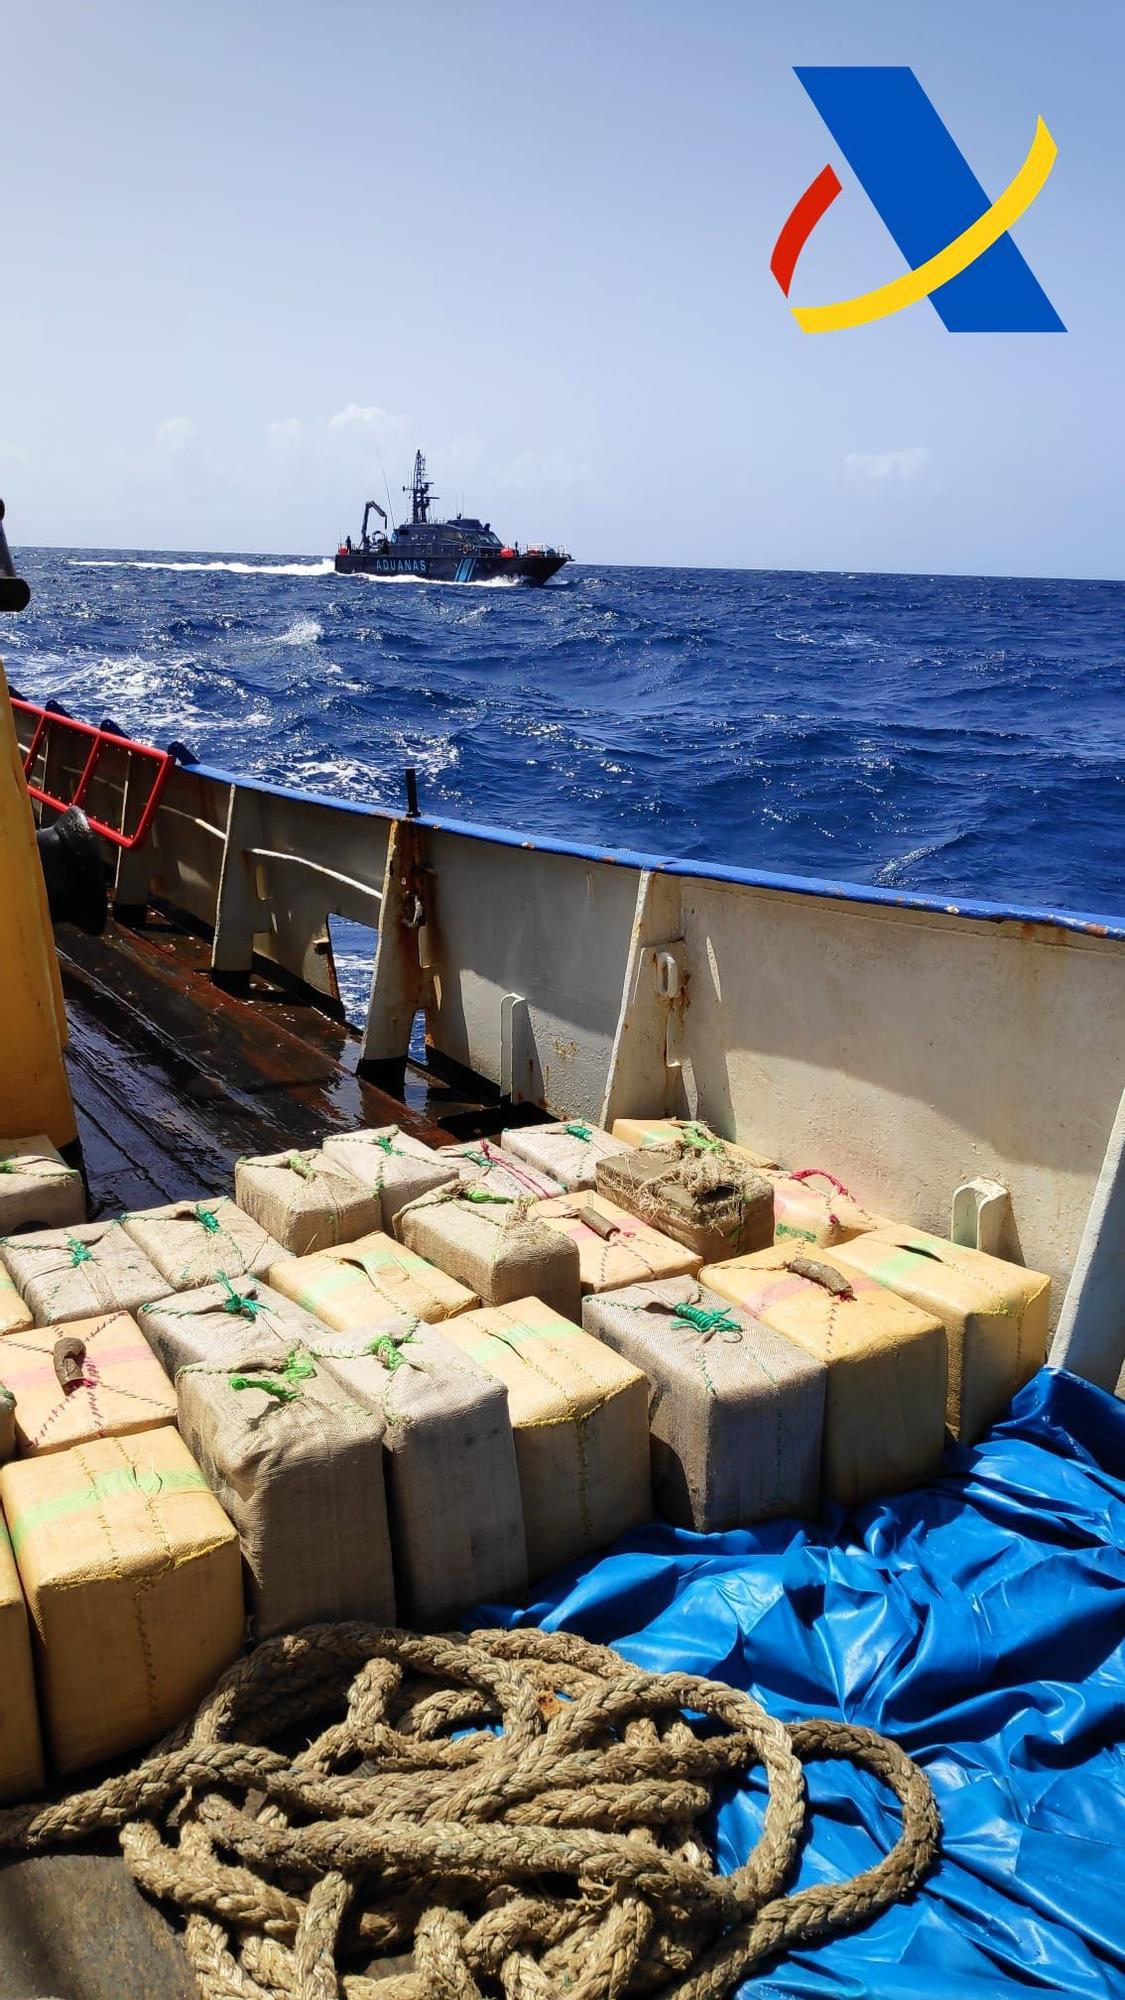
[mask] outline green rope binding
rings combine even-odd
[[[454,1199],[460,1198],[479,1204],[504,1205],[512,1205],[518,1197],[494,1194],[489,1191],[473,1187],[467,1190],[460,1196],[454,1195]]]
[[[577,1120],[566,1124],[565,1129],[566,1134],[586,1143],[592,1142],[593,1134],[592,1128],[583,1121]]]
[[[315,1376],[317,1371],[312,1361],[293,1348],[283,1366],[269,1376],[252,1376],[233,1374],[228,1378],[230,1388],[236,1392],[256,1388],[285,1405],[299,1398],[301,1382]]]
[[[208,1234],[220,1233],[221,1227],[214,1209],[208,1209],[201,1203],[195,1203],[193,1212],[195,1218]]]
[[[677,1321],[698,1333],[705,1339],[716,1333],[736,1335],[741,1340],[742,1329],[726,1308],[709,1309],[683,1304],[674,1307],[671,1314],[673,1322]]]
[[[220,1275],[219,1282],[225,1287],[228,1297],[222,1302],[224,1311],[245,1317],[254,1322],[265,1308],[264,1304],[251,1292],[239,1293],[225,1273]]]
[[[70,1252],[70,1262],[72,1267],[78,1267],[87,1261],[93,1261],[93,1254],[89,1247],[68,1232],[65,1239]]]
[[[401,1352],[402,1347],[417,1342],[416,1331],[412,1330],[400,1335],[384,1334],[374,1339],[365,1351],[379,1360],[382,1366],[392,1375],[400,1368],[408,1363],[409,1358]]]
[[[306,1180],[311,1180],[317,1178],[317,1169],[311,1166],[306,1158],[300,1153],[295,1151],[288,1154],[283,1165]]]

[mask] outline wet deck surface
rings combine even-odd
[[[358,1039],[315,1007],[255,976],[248,998],[233,997],[217,988],[208,975],[208,945],[151,912],[142,931],[111,926],[104,939],[89,939],[67,927],[58,938],[71,1039],[67,1059],[95,1215],[230,1192],[236,1156],[315,1144],[329,1131],[395,1123],[434,1146],[496,1128],[496,1113],[414,1066],[408,1066],[401,1101],[357,1077]],[[174,1931],[136,1889],[110,1840],[100,1853],[66,1854],[0,1864],[0,2000],[196,2000],[197,1989]]]
[[[315,1007],[255,976],[248,998],[222,992],[208,976],[208,945],[153,914],[143,932],[112,927],[103,939],[89,939],[70,929],[60,934],[60,956],[71,1036],[68,1062],[94,1212],[111,1213],[229,1191],[236,1157],[316,1144],[327,1132],[394,1123],[434,1146],[492,1127],[489,1111],[413,1065],[407,1065],[403,1099],[393,1097],[357,1076],[358,1037]]]

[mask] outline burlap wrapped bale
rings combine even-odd
[[[33,1323],[33,1314],[22,1298],[6,1268],[0,1265],[0,1337],[30,1327]]]
[[[220,1280],[217,1284],[166,1297],[139,1311],[140,1328],[173,1382],[182,1368],[201,1363],[236,1366],[249,1334],[276,1336],[277,1346],[270,1351],[281,1360],[295,1345],[315,1343],[323,1330],[321,1322],[259,1280]]]
[[[773,1242],[773,1189],[759,1172],[726,1153],[695,1152],[683,1140],[667,1147],[644,1147],[597,1163],[597,1191],[709,1262],[764,1248]]]
[[[651,1515],[651,1501],[646,1380],[637,1367],[531,1296],[501,1308],[483,1308],[459,1316],[443,1328],[443,1334],[506,1386],[520,1478],[529,1573],[532,1579],[600,1547]]]
[[[520,1161],[553,1180],[565,1191],[594,1187],[597,1160],[628,1150],[624,1142],[580,1119],[505,1130],[502,1135],[502,1151],[513,1159]]]
[[[776,1242],[802,1246],[834,1247],[878,1226],[880,1219],[862,1206],[858,1199],[832,1175],[820,1169],[801,1169],[790,1173],[770,1172],[766,1175],[774,1189],[774,1229]]]
[[[380,1214],[370,1228],[389,1232],[402,1205],[435,1188],[447,1185],[459,1175],[460,1169],[442,1153],[401,1131],[397,1124],[381,1128],[370,1128],[344,1135],[335,1135],[324,1140],[322,1151],[379,1196]]]
[[[631,1147],[664,1146],[682,1143],[697,1152],[715,1151],[728,1153],[755,1168],[777,1168],[777,1162],[744,1145],[721,1138],[703,1119],[660,1118],[619,1118],[614,1120],[611,1130],[614,1138]]]
[[[193,1710],[218,1676],[240,1654],[245,1636],[238,1538],[177,1431],[170,1425],[147,1433],[102,1440],[8,1465],[0,1471],[0,1495],[31,1616],[38,1655],[44,1729],[54,1765],[64,1775],[152,1742]]]
[[[596,1192],[582,1192],[555,1197],[535,1204],[532,1214],[540,1221],[568,1236],[578,1247],[582,1294],[614,1290],[643,1281],[698,1273],[702,1258]]]
[[[0,1237],[25,1228],[56,1228],[84,1222],[86,1214],[85,1193],[80,1173],[66,1165],[57,1149],[44,1134],[0,1141]]]
[[[506,1390],[436,1328],[420,1320],[405,1321],[397,1315],[366,1331],[328,1335],[316,1358],[353,1399],[377,1415],[383,1437],[399,1616],[410,1625],[432,1628],[450,1624],[470,1605],[482,1600],[509,1601],[526,1589],[527,1569],[520,1485]]]
[[[821,1485],[824,1497],[850,1505],[921,1482],[935,1470],[943,1450],[946,1389],[946,1342],[940,1320],[907,1303],[875,1281],[843,1267],[838,1251],[818,1249],[809,1256],[785,1244],[703,1270],[699,1280],[826,1364],[827,1379]]]
[[[27,1608],[5,1526],[0,1518],[0,1802],[23,1801],[42,1789],[44,1772]]]
[[[474,1292],[385,1234],[375,1233],[344,1246],[297,1259],[287,1259],[270,1268],[268,1285],[334,1329],[364,1328],[390,1310],[435,1323],[480,1303]]]
[[[316,1623],[356,1620],[392,1626],[396,1615],[383,1472],[381,1427],[369,1410],[357,1403],[307,1350],[296,1346],[282,1359],[277,1334],[248,1329],[235,1365],[200,1362],[181,1367],[176,1377],[181,1432],[239,1533],[256,1636],[263,1638]]]
[[[814,1515],[818,1507],[826,1370],[821,1362],[690,1277],[678,1277],[590,1297],[583,1303],[584,1328],[636,1365],[648,1377],[653,1491],[657,1510],[675,1524],[711,1533],[782,1515]]]
[[[49,1453],[96,1439],[146,1431],[176,1421],[176,1398],[173,1386],[133,1318],[126,1313],[111,1313],[10,1335],[0,1347],[0,1380],[16,1398],[17,1449],[21,1456]],[[55,1364],[60,1343],[73,1357],[73,1366]]]
[[[39,1326],[114,1311],[130,1313],[167,1290],[167,1282],[118,1220],[81,1225],[71,1230],[48,1230],[7,1239],[0,1244],[0,1256]]]
[[[214,1283],[224,1277],[235,1281],[247,1276],[260,1276],[284,1254],[283,1247],[231,1200],[220,1197],[198,1202],[181,1202],[124,1215],[121,1220],[130,1237],[138,1244],[172,1290],[185,1290]]]
[[[402,1210],[396,1219],[396,1232],[407,1247],[430,1260],[477,1294],[486,1305],[500,1306],[528,1295],[538,1297],[556,1312],[575,1322],[580,1317],[580,1269],[577,1245],[531,1215],[531,1201],[492,1194],[487,1186],[435,1190]]]
[[[947,1426],[956,1439],[971,1444],[1006,1410],[1014,1393],[1044,1364],[1048,1340],[1050,1277],[904,1225],[883,1225],[877,1230],[854,1238],[840,1248],[837,1261],[842,1270],[867,1276],[944,1323],[948,1359]]]
[[[478,1186],[495,1195],[511,1199],[548,1197],[564,1191],[560,1182],[487,1138],[449,1147],[447,1156],[456,1163],[461,1180],[465,1185]]]
[[[301,1255],[351,1240],[380,1227],[382,1210],[378,1189],[357,1179],[353,1173],[322,1149],[307,1149],[239,1159],[235,1171],[235,1202],[292,1255]]]

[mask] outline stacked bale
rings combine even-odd
[[[21,1296],[7,1269],[0,1263],[0,1337],[31,1327],[34,1322],[33,1314]]]
[[[26,1234],[0,1243],[0,1257],[28,1306],[36,1324],[74,1320],[109,1311],[131,1312],[166,1291],[167,1282],[123,1226],[121,1217],[109,1221]]]
[[[214,1283],[223,1278],[234,1281],[248,1276],[260,1276],[283,1255],[283,1247],[240,1208],[224,1197],[194,1202],[177,1202],[148,1210],[128,1213],[121,1218],[124,1228],[157,1269],[169,1290],[180,1291]]]
[[[217,1498],[238,1530],[247,1577],[248,1601],[258,1638],[320,1622],[352,1619],[387,1625],[395,1623],[395,1602],[383,1476],[381,1432],[369,1413],[301,1346],[281,1355],[277,1333],[247,1331],[236,1354],[219,1362],[202,1360],[181,1368],[176,1377],[181,1432]]]
[[[365,1332],[335,1333],[316,1349],[317,1360],[355,1402],[371,1412],[382,1437],[399,1616],[420,1627],[446,1626],[475,1601],[507,1601],[527,1587],[527,1566],[520,1485],[506,1389],[432,1325],[394,1317]]]
[[[482,1308],[459,1316],[443,1329],[444,1336],[506,1387],[519,1471],[529,1574],[534,1578],[608,1543],[626,1529],[648,1518],[651,1510],[646,1380],[640,1370],[535,1297],[523,1297],[502,1308]]]
[[[42,1788],[44,1773],[28,1614],[8,1536],[0,1520],[0,1732],[0,1803],[27,1798]]]
[[[323,1149],[314,1148],[240,1159],[236,1164],[235,1193],[237,1204],[292,1255],[301,1255],[350,1240],[380,1227],[382,1212],[379,1190],[362,1182]]]
[[[703,1532],[720,1531],[780,1515],[815,1515],[819,1502],[821,1444],[827,1372],[822,1362],[688,1276],[590,1296],[582,1307],[584,1328],[638,1367],[648,1379],[654,1502],[658,1512],[674,1523]]]
[[[25,1228],[63,1227],[84,1222],[86,1214],[85,1193],[80,1173],[67,1166],[60,1153],[44,1134],[0,1141],[0,1237]]]
[[[920,1481],[935,1470],[943,1450],[946,1389],[945,1331],[937,1318],[910,1305],[874,1281],[844,1268],[836,1251],[818,1250],[814,1259],[779,1246],[701,1270],[701,1282],[810,1353],[827,1368],[822,1484],[824,1496],[850,1506]]]
[[[489,1139],[481,1139],[449,1147],[446,1155],[456,1166],[462,1183],[486,1189],[491,1194],[509,1199],[533,1198],[538,1200],[564,1192],[561,1182]]]
[[[777,1162],[741,1144],[723,1139],[702,1119],[684,1119],[676,1117],[618,1118],[613,1123],[612,1136],[628,1146],[636,1148],[651,1146],[686,1145],[695,1151],[728,1154],[755,1168],[776,1168]]]
[[[343,1330],[370,1325],[375,1318],[389,1310],[436,1323],[480,1303],[476,1293],[385,1234],[374,1233],[339,1248],[281,1262],[269,1268],[269,1286],[330,1326]]]
[[[512,1159],[525,1163],[567,1191],[594,1187],[597,1160],[629,1150],[625,1142],[581,1119],[504,1130],[502,1137],[502,1151]]]
[[[31,1618],[38,1662],[44,1731],[55,1768],[65,1775],[153,1741],[190,1712],[243,1647],[244,1615],[238,1537],[177,1431],[169,1425],[147,1433],[103,1439],[0,1468],[0,1497]]]
[[[139,1318],[142,1331],[173,1381],[183,1368],[200,1363],[237,1366],[249,1335],[264,1339],[272,1335],[279,1344],[271,1350],[275,1358],[296,1347],[315,1343],[323,1328],[315,1318],[271,1288],[255,1280],[243,1280],[237,1285],[224,1278],[217,1283],[161,1299],[142,1309]]]
[[[322,1149],[327,1158],[340,1165],[378,1197],[380,1213],[368,1229],[390,1232],[400,1208],[414,1199],[459,1177],[460,1168],[442,1154],[400,1130],[396,1124],[380,1128],[367,1128],[348,1135],[333,1135],[324,1141]]]
[[[408,1248],[433,1262],[476,1294],[486,1305],[499,1306],[533,1295],[563,1317],[575,1322],[580,1314],[580,1269],[577,1245],[533,1216],[531,1200],[493,1193],[489,1185],[475,1184],[435,1190],[399,1212],[395,1231]]]
[[[593,1192],[552,1198],[536,1203],[532,1213],[540,1221],[569,1237],[578,1247],[582,1294],[617,1289],[640,1281],[698,1273],[702,1258],[599,1194]]]
[[[907,1226],[888,1224],[843,1244],[836,1259],[841,1270],[872,1279],[917,1308],[936,1316],[945,1327],[948,1359],[947,1425],[955,1440],[973,1443],[1006,1409],[1013,1395],[1045,1363],[1049,1323],[1050,1277]]]
[[[724,1152],[697,1152],[683,1141],[664,1147],[646,1147],[597,1163],[597,1191],[638,1216],[706,1261],[716,1261],[765,1247],[773,1242],[773,1191],[761,1174]]]
[[[173,1386],[132,1316],[125,1313],[112,1313],[8,1336],[0,1347],[0,1381],[15,1399],[16,1450],[24,1456],[48,1453],[100,1438],[130,1434],[176,1423],[176,1400]]]

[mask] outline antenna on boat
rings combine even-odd
[[[426,475],[426,460],[420,447],[416,452],[412,484],[403,488],[404,493],[409,493],[412,499],[412,525],[427,525],[429,518],[429,508],[431,504],[431,484]]]
[[[394,512],[390,489],[380,449],[377,442],[375,446],[388,504],[388,509],[386,523],[386,533],[393,533],[393,516]]]

